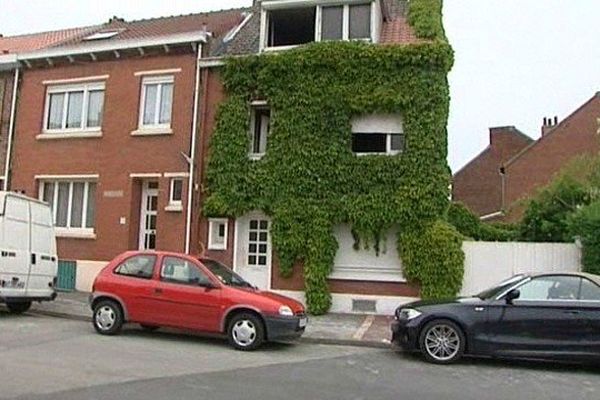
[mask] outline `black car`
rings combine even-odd
[[[441,301],[421,301],[403,305],[396,310],[395,319],[392,324],[392,343],[410,351],[420,351],[428,361],[441,364],[447,364],[456,361],[463,355],[574,360],[600,360],[600,276],[581,273],[553,273],[533,275],[517,275],[473,297]]]

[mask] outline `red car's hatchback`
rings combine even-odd
[[[214,260],[204,258],[196,259],[187,255],[165,252],[140,252],[136,251],[122,254],[109,263],[96,278],[90,298],[94,327],[99,334],[112,335],[117,334],[125,322],[139,323],[144,329],[153,330],[162,327],[189,329],[214,334],[225,334],[236,349],[251,350],[258,348],[264,342],[299,338],[303,333],[308,320],[302,304],[292,299],[273,293],[258,290],[224,265]]]

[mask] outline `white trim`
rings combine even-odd
[[[420,299],[415,297],[395,296],[365,295],[361,294],[331,293],[332,303],[329,312],[332,313],[357,314],[365,314],[367,313],[357,312],[352,310],[352,300],[365,300],[376,301],[376,315],[393,315],[397,307]],[[271,291],[291,298],[306,304],[305,294],[303,291],[277,290],[272,289]]]
[[[504,212],[502,211],[498,211],[491,213],[481,216],[480,215],[480,220],[484,221],[490,219],[497,217],[501,217],[504,216]]]
[[[272,286],[273,254],[273,248],[271,235],[272,223],[272,219],[260,211],[252,211],[235,220],[234,242],[233,255],[233,271],[241,275],[240,266],[238,263],[238,247],[240,244],[239,229],[240,231],[240,219],[241,219],[248,223],[250,219],[261,219],[269,221],[268,238],[268,249],[270,250],[267,255],[267,267],[268,269],[267,290],[271,290]],[[242,238],[242,244],[246,245],[248,244],[246,240]]]
[[[17,98],[18,91],[17,91],[19,80],[20,73],[20,69],[16,67],[13,82],[13,88],[11,102],[11,107],[9,121],[8,140],[3,183],[2,188],[6,191],[9,187],[10,167],[12,150],[15,127],[16,110]]]
[[[226,43],[234,39],[235,37],[239,32],[247,23],[252,17],[254,13],[249,13],[241,23],[231,31],[228,33],[226,35],[223,39],[223,42]]]
[[[160,46],[167,44],[177,44],[203,42],[207,42],[207,32],[201,31],[196,32],[162,36],[146,39],[112,40],[95,43],[89,43],[76,45],[68,47],[55,48],[39,50],[17,55],[17,61],[24,61],[57,57],[65,57],[69,55],[85,54],[94,52],[95,53],[118,50],[133,49],[145,47]]]
[[[397,269],[389,269],[389,270],[378,268],[373,268],[361,267],[360,271],[357,267],[335,266],[328,278],[328,279],[361,281],[380,282],[395,282],[406,283],[407,281]]]
[[[56,227],[54,228],[56,237],[61,238],[81,239],[85,239],[92,240],[97,238],[96,234],[95,234],[93,229],[86,228],[88,229],[66,228]]]
[[[51,133],[44,133],[36,135],[36,139],[41,140],[55,140],[66,139],[89,138],[99,138],[103,136],[103,131],[77,131],[73,132],[63,131],[54,133],[54,131]]]
[[[184,179],[180,177],[172,177],[171,179],[170,177],[169,188],[169,206],[177,206],[182,207],[183,199],[183,189]],[[174,186],[176,181],[180,181],[181,183],[181,199],[177,200],[173,199],[174,190]]]
[[[225,218],[208,218],[208,235],[207,250],[226,250],[228,242],[228,230],[229,220]],[[213,224],[222,224],[225,226],[223,244],[217,244],[213,243]]]
[[[180,68],[172,68],[170,69],[156,70],[138,71],[134,73],[134,76],[146,76],[157,75],[172,74],[181,72],[183,70]]]
[[[64,84],[79,83],[97,81],[104,81],[109,79],[110,75],[107,74],[105,75],[90,76],[84,77],[74,78],[62,79],[50,80],[46,80],[42,81],[42,85],[55,85]]]
[[[225,61],[223,59],[219,58],[214,58],[216,59],[209,59],[201,61],[198,62],[200,68],[220,67],[225,65]]]
[[[171,127],[173,115],[173,108],[175,96],[175,80],[173,75],[168,75],[164,76],[144,76],[141,83],[140,105],[138,119],[138,129],[131,134],[168,134],[173,132]],[[157,86],[156,96],[154,105],[150,105],[154,107],[154,123],[144,124],[146,96],[148,86]],[[168,85],[172,85],[171,102],[171,109],[168,123],[160,123],[160,115],[163,96],[162,95],[164,85]]]
[[[182,212],[183,210],[183,205],[181,204],[168,204],[164,209],[165,211],[170,212]]]
[[[326,5],[324,6],[331,5],[358,4],[364,4],[371,3],[378,0],[337,0],[333,1],[329,0],[263,0],[261,3],[263,10],[274,10],[278,9],[308,7],[313,6]]]
[[[164,136],[173,135],[173,130],[169,127],[152,127],[149,125],[145,125],[139,129],[135,130],[130,133],[131,136]]]
[[[69,175],[35,175],[34,178],[36,180],[90,180],[95,180],[99,179],[99,174],[73,174]]]
[[[166,178],[185,178],[189,177],[189,172],[166,172],[162,175]]]
[[[83,132],[97,132],[101,131],[102,121],[100,121],[100,126],[88,127],[89,97],[91,92],[102,91],[103,95],[102,110],[102,115],[104,114],[105,92],[105,82],[92,81],[94,82],[88,82],[53,86],[47,87],[44,108],[44,115],[42,133],[45,134],[55,133],[62,134],[72,133],[77,134]],[[69,98],[71,92],[83,92],[81,107],[81,121],[79,127],[69,128],[67,126]],[[63,101],[62,120],[60,128],[48,128],[50,113],[50,99],[52,94],[61,94],[64,96]]]
[[[158,178],[162,177],[162,174],[160,173],[130,173],[129,176],[131,178]]]

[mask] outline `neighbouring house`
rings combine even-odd
[[[132,249],[159,249],[183,252],[191,250],[194,220],[199,206],[188,194],[198,188],[191,176],[194,172],[195,135],[198,119],[196,103],[201,86],[196,62],[207,51],[210,40],[218,40],[244,19],[244,9],[213,12],[136,21],[113,18],[105,24],[74,30],[68,39],[38,48],[18,48],[11,62],[18,64],[20,75],[16,120],[11,159],[10,189],[40,198],[52,205],[58,239],[58,252],[61,259],[76,260],[78,267],[78,288],[89,289],[92,278],[105,263],[121,252]],[[19,38],[3,38],[10,42]]]
[[[331,311],[391,312],[400,302],[419,296],[419,288],[409,284],[399,250],[400,233],[413,232],[442,213],[447,200],[446,152],[447,84],[446,75],[450,64],[443,63],[450,47],[442,38],[441,3],[397,0],[343,0],[334,3],[317,0],[291,1],[257,0],[247,18],[201,62],[204,83],[200,154],[203,163],[201,201],[207,216],[200,219],[199,241],[204,254],[233,266],[236,271],[255,285],[307,301],[312,311],[327,309],[327,289],[331,294]],[[415,19],[421,10],[439,30],[428,37],[410,24],[412,5]],[[419,60],[417,54],[429,49],[433,52]],[[415,9],[439,3],[440,9]]]
[[[19,52],[33,51],[60,44],[79,34],[94,28],[77,28],[7,37],[0,35],[0,190],[6,189],[9,163],[9,148],[14,128],[14,122],[16,107],[16,98],[15,94],[17,89],[15,85],[19,78],[19,66],[16,55]]]
[[[505,163],[533,142],[533,140],[513,126],[489,128],[489,146],[454,174],[452,185],[452,199],[462,203],[483,220],[492,220],[502,217],[503,201],[503,190],[501,168]]]
[[[493,220],[516,222],[520,220],[526,207],[526,200],[532,197],[541,188],[551,182],[557,173],[572,160],[579,156],[596,154],[600,151],[599,130],[600,106],[600,91],[561,122],[556,118],[544,118],[540,138],[527,144],[524,138],[517,140],[514,134],[510,146],[512,156],[504,152],[507,156],[500,162],[500,158],[490,161],[489,150],[495,146],[491,146],[455,174],[453,184],[453,199],[464,203],[474,212],[483,217],[489,216]]]

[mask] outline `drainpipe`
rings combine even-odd
[[[202,55],[203,46],[202,43],[198,43],[196,65],[196,70],[194,96],[193,119],[191,137],[191,147],[190,156],[188,160],[189,166],[188,189],[187,201],[186,222],[185,247],[185,253],[189,254],[190,250],[192,214],[192,200],[194,189],[194,177],[196,150],[196,140],[198,121],[199,85],[200,87],[200,62]]]
[[[7,153],[5,165],[5,170],[3,186],[3,190],[7,191],[9,187],[9,172],[11,161],[12,145],[14,133],[15,123],[16,110],[17,94],[17,89],[20,75],[20,71],[19,67],[16,67],[14,76],[12,96],[11,103],[11,110],[9,123],[8,140]]]

